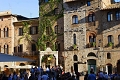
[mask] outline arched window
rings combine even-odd
[[[89,36],[89,47],[95,47],[96,45],[96,35],[93,33],[92,32]]]
[[[6,43],[4,46],[4,53],[9,54],[8,52],[10,51],[8,51],[9,47]]]
[[[73,58],[74,61],[78,61],[78,59],[77,55],[74,55]]]
[[[113,20],[113,16],[112,12],[108,12],[107,15],[107,21],[112,21]]]
[[[118,35],[118,43],[120,43],[120,35]]]
[[[78,16],[77,15],[73,15],[72,18],[72,23],[74,24],[78,24]]]
[[[95,53],[91,52],[87,55],[87,57],[91,56],[96,57]]]
[[[90,35],[89,37],[89,41],[90,43],[95,42],[96,42],[96,36],[94,35]]]
[[[95,20],[95,14],[93,12],[89,14],[88,17],[88,22],[94,22]]]
[[[73,34],[73,42],[76,46],[76,34]]]
[[[8,31],[9,31],[7,27],[5,27],[4,30],[4,37],[8,37]]]
[[[120,20],[120,11],[117,11],[115,15],[116,15],[116,20]]]
[[[111,54],[109,53],[107,53],[107,59],[111,59]]]

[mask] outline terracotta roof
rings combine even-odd
[[[105,10],[114,9],[120,8],[120,3],[114,3],[116,4],[112,4],[108,6],[106,6],[106,7],[101,9],[101,10]]]

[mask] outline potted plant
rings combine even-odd
[[[72,46],[75,51],[77,49],[77,45],[75,44]]]
[[[110,42],[109,41],[108,46],[113,46],[113,44],[114,43]]]
[[[96,46],[96,42],[91,42],[91,47],[95,47]]]

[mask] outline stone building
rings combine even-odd
[[[3,11],[5,12],[0,12],[0,52],[3,53],[11,55],[13,55],[14,49],[14,42],[15,44],[14,38],[15,40],[14,35],[14,27],[13,22],[15,22],[19,20],[26,19],[27,19],[27,18],[20,15],[17,15],[13,14],[9,11]],[[1,71],[2,70],[3,70],[5,66],[10,66],[14,65],[13,61],[12,63],[6,62],[0,62]]]
[[[117,3],[113,0],[82,0],[63,0],[64,10],[64,53],[63,51],[64,63],[65,71],[67,72],[69,71],[70,72],[74,70],[76,72],[83,72],[87,71],[89,72],[91,68],[93,68],[96,74],[98,70],[100,70],[105,71],[110,74],[116,71],[117,63],[120,58],[119,57],[119,33],[120,35],[119,26],[120,18],[119,20],[120,14],[119,16],[120,10],[120,3]]]
[[[120,3],[117,3],[113,0],[63,0],[63,6],[64,8],[63,17],[59,18],[53,25],[52,28],[55,32],[56,34],[61,33],[63,33],[63,35],[57,37],[57,39],[55,43],[57,47],[58,55],[58,64],[61,64],[64,68],[65,72],[74,72],[72,71],[79,72],[84,72],[88,71],[88,73],[92,67],[96,73],[100,70],[106,71],[108,74],[113,73],[116,71],[120,71],[119,67],[120,61],[119,54],[120,44],[119,46],[120,40],[120,33],[119,29],[120,17]],[[9,12],[1,12],[0,15],[0,20],[1,28],[0,30],[1,36],[0,42],[1,40],[1,50],[0,48],[1,53],[5,53],[12,54],[23,57],[25,57],[33,59],[37,61],[39,61],[38,51],[36,46],[35,45],[36,42],[39,36],[38,32],[38,27],[40,23],[41,15],[40,18],[30,19],[22,16],[16,15],[14,15]],[[27,35],[23,34],[24,23],[29,23],[27,24],[28,30],[29,28]],[[53,10],[55,11],[61,9],[61,5]],[[30,43],[28,42],[30,41],[25,39],[29,39],[34,42]],[[48,3],[48,0],[43,1]],[[41,2],[41,0],[38,1]]]

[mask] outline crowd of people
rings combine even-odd
[[[120,80],[120,74],[116,73],[116,72],[113,74],[107,74],[107,72],[99,71],[96,75],[92,69],[90,72],[90,74],[88,74],[88,71],[84,77],[84,80]]]
[[[4,72],[1,74],[0,75],[0,80],[82,80],[78,78],[81,77],[81,75],[76,72],[72,71],[74,72],[66,72],[66,74],[60,66],[53,66],[52,68],[46,67],[45,71],[42,67],[37,66],[39,67],[34,66],[36,67],[32,67],[29,71],[30,72],[28,72],[24,70],[25,71],[20,71],[19,74],[15,72],[11,73],[8,77]],[[88,72],[84,75],[84,80],[120,80],[120,74],[117,73],[111,74],[108,75],[107,72],[100,71],[96,74],[95,74],[93,69],[91,69],[89,75]]]
[[[80,80],[78,79],[77,78],[75,73],[70,74],[72,73],[68,72],[66,74],[61,68],[60,66],[54,66],[51,68],[47,67],[45,71],[42,67],[32,67],[29,71],[29,73],[25,71],[20,71],[20,73],[19,74],[15,72],[14,72],[8,75],[10,76],[8,76],[3,72],[0,76],[0,80]]]

